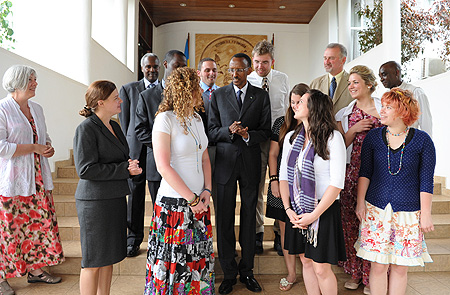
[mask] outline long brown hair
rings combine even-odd
[[[195,69],[185,67],[175,69],[167,79],[164,91],[163,100],[160,105],[156,114],[167,111],[172,110],[176,116],[177,119],[183,127],[186,134],[188,133],[186,122],[189,117],[193,116],[199,119],[199,115],[195,112],[204,111],[203,102],[200,89],[200,79]]]
[[[289,101],[290,103],[288,108],[284,117],[284,121],[281,127],[280,128],[279,137],[279,141],[278,141],[280,149],[282,149],[284,139],[287,133],[293,130],[297,127],[298,123],[296,119],[294,117],[295,114],[292,108],[291,104],[292,94],[302,96],[310,89],[309,86],[303,83],[300,83],[295,85],[292,89],[289,94]]]
[[[333,103],[329,96],[316,89],[311,89],[306,92],[310,95],[308,101],[307,105],[309,113],[308,119],[309,125],[309,129],[307,131],[315,151],[322,159],[329,160],[328,140],[337,126],[333,113]],[[301,123],[296,129],[293,136],[290,139],[291,144],[303,126]]]

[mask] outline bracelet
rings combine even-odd
[[[211,190],[207,189],[209,188],[204,188],[203,191],[207,191],[210,195],[211,197],[212,194]]]
[[[292,207],[288,206],[290,207],[285,208],[286,213],[287,211],[288,210],[290,209],[293,210]]]
[[[273,181],[278,181],[279,179],[280,178],[276,175],[273,175],[269,177],[271,183]]]
[[[190,201],[186,201],[189,203],[187,204],[192,204],[195,200],[196,199],[196,195],[194,192],[194,198]]]
[[[199,196],[198,195],[194,193],[194,200],[191,202],[187,204],[191,207],[194,207],[199,204],[200,200]]]

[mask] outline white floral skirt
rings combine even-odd
[[[424,263],[433,262],[428,252],[423,233],[420,227],[420,211],[409,212],[401,211],[394,213],[390,203],[383,210],[366,202],[366,217],[362,220],[358,239],[355,244],[355,248],[358,256],[366,260],[383,264],[393,264],[407,266],[424,266]]]

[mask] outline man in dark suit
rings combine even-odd
[[[253,275],[255,248],[255,235],[257,194],[260,179],[261,161],[261,154],[260,143],[269,139],[271,131],[271,113],[269,97],[266,91],[251,85],[247,82],[247,76],[251,71],[251,58],[245,54],[240,53],[233,56],[229,65],[229,71],[232,76],[232,83],[214,91],[211,96],[211,103],[208,116],[209,139],[216,143],[216,168],[214,177],[217,183],[216,218],[218,252],[221,266],[224,273],[224,279],[219,288],[219,294],[227,294],[231,292],[236,281],[236,277],[239,272],[240,279],[250,291],[257,292],[262,290]],[[237,182],[239,183],[241,203],[239,240],[242,251],[239,266],[235,260],[236,239],[234,230]]]
[[[146,177],[145,171],[146,169],[146,159],[147,151],[145,146],[137,139],[135,129],[135,117],[136,109],[140,93],[147,88],[152,88],[159,84],[158,77],[160,65],[160,61],[156,55],[152,53],[147,53],[141,59],[141,70],[145,77],[137,82],[132,82],[122,86],[119,93],[120,97],[123,101],[121,105],[122,112],[118,114],[122,130],[126,137],[130,150],[130,159],[138,159],[143,173],[128,180],[131,192],[128,197],[127,208],[127,224],[128,228],[127,247],[127,256],[132,257],[138,254],[139,247],[143,240],[144,232],[145,189]]]
[[[335,115],[340,109],[345,107],[353,100],[348,89],[348,82],[349,74],[344,69],[344,65],[346,61],[347,51],[343,45],[338,43],[330,43],[327,47],[324,54],[324,67],[327,74],[319,77],[313,80],[310,85],[310,88],[319,90],[326,94],[328,94],[333,101],[333,111]]]
[[[159,188],[161,180],[161,177],[157,170],[154,158],[152,144],[152,131],[155,115],[162,100],[163,92],[165,86],[165,82],[175,68],[187,66],[185,55],[181,51],[175,50],[171,50],[166,53],[163,63],[164,69],[164,78],[156,87],[148,89],[140,93],[136,109],[135,124],[135,130],[138,140],[147,147],[146,168],[146,178],[148,182],[149,190],[153,204],[155,203],[157,192]]]

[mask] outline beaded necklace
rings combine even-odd
[[[391,132],[388,127],[386,128],[388,133],[393,136],[398,136],[402,135],[408,131],[409,130],[409,126],[407,126],[404,131],[401,132],[396,134],[392,133]]]
[[[197,127],[194,122],[194,127],[196,128],[197,134],[194,134],[194,133],[191,128],[190,129],[188,125],[185,126],[187,127],[189,132],[193,138],[195,142],[196,146],[196,152],[197,168],[197,172],[199,172],[199,161],[198,152],[200,148],[200,151],[202,147],[200,139],[200,135],[198,131]],[[189,123],[190,126],[193,126],[191,125],[193,124]]]
[[[394,134],[390,133],[388,127],[387,129],[388,133],[394,136],[398,136],[404,133],[406,133],[405,138],[402,145],[401,154],[400,158],[399,167],[398,171],[394,173],[391,171],[390,154],[390,148],[389,137],[390,136],[386,135],[387,145],[387,153],[388,167],[388,171],[390,175],[397,175],[400,171],[402,167],[402,160],[404,152],[404,149],[406,144],[406,140],[408,136],[409,130],[409,125],[403,132],[398,134]]]

